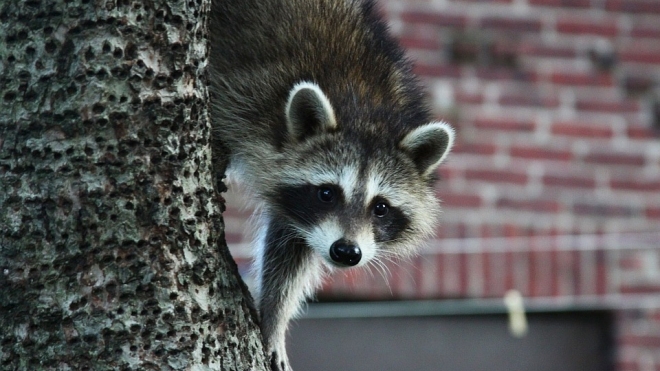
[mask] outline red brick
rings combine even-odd
[[[516,288],[514,263],[515,264],[514,256],[514,252],[504,252],[506,268],[505,273],[505,281],[504,289],[508,291],[509,290]],[[500,298],[506,291],[499,294]]]
[[[583,161],[590,163],[610,165],[620,165],[639,166],[643,166],[645,163],[645,158],[641,155],[630,155],[622,153],[593,153],[584,157]]]
[[[515,55],[518,51],[519,46],[518,42],[512,42],[511,38],[507,36],[502,36],[494,40],[491,46],[490,51],[496,56],[510,56]]]
[[[492,80],[510,80],[526,82],[533,82],[538,80],[538,76],[534,72],[528,71],[521,71],[505,68],[483,67],[477,67],[475,70],[475,74],[479,79]]]
[[[579,100],[576,105],[576,109],[584,111],[597,111],[611,113],[634,113],[640,111],[640,106],[638,102],[630,100],[618,101],[587,100]]]
[[[491,143],[457,143],[457,145],[452,149],[452,153],[476,154],[481,155],[493,155],[496,151],[497,147]]]
[[[480,237],[486,239],[493,237],[498,234],[493,232],[495,228],[491,225],[486,224],[484,225],[480,225],[479,228],[478,237]]]
[[[632,179],[630,180],[612,180],[610,183],[611,188],[618,190],[625,190],[639,192],[660,192],[660,180],[652,181],[645,181]]]
[[[430,65],[418,63],[415,63],[413,69],[415,74],[424,76],[439,77],[450,77],[457,78],[461,76],[461,72],[460,67],[453,65]]]
[[[442,44],[440,40],[436,38],[426,38],[415,36],[403,36],[399,38],[399,43],[406,49],[416,49],[433,50],[437,50],[441,48]]]
[[[518,237],[522,235],[523,235],[522,231],[520,226],[516,225],[517,224],[506,223],[504,226],[504,236],[507,237]]]
[[[575,295],[578,291],[578,279],[579,267],[581,256],[579,251],[557,251],[555,254],[557,263],[556,272],[557,288],[556,295],[565,296]]]
[[[455,1],[465,2],[474,3],[492,3],[509,4],[513,2],[515,0],[452,0]]]
[[[497,200],[497,207],[514,209],[521,210],[538,212],[547,213],[555,213],[561,211],[561,205],[559,202],[550,200],[517,200],[505,198]]]
[[[543,6],[557,7],[572,8],[589,8],[591,5],[591,0],[528,0],[530,5]]]
[[[623,76],[622,81],[622,85],[628,94],[638,96],[642,95],[648,92],[655,84],[655,78],[646,74],[637,74],[631,73]]]
[[[484,17],[480,23],[480,27],[486,29],[495,29],[504,31],[519,32],[540,32],[542,25],[540,20],[517,19],[511,18],[489,17]]]
[[[430,24],[441,27],[464,28],[467,23],[467,17],[462,15],[450,15],[441,13],[429,12],[406,11],[401,14],[401,18],[404,22],[415,23],[421,23]]]
[[[620,293],[625,294],[656,294],[660,293],[660,285],[646,284],[641,284],[639,285],[624,285],[619,288]]]
[[[530,281],[529,283],[531,296],[550,296],[554,294],[556,290],[556,279],[554,272],[556,272],[556,261],[554,258],[554,254],[548,251],[530,251],[529,273]]]
[[[497,295],[497,291],[493,284],[495,280],[491,277],[493,274],[493,270],[491,266],[492,254],[488,253],[482,253],[482,261],[481,267],[483,274],[483,289],[485,297]]]
[[[594,188],[596,184],[595,179],[576,176],[562,176],[547,175],[543,176],[543,185],[552,186],[564,187],[575,188]]]
[[[471,194],[444,193],[443,193],[439,193],[438,196],[442,202],[443,207],[458,208],[478,208],[482,206],[482,200],[479,195]]]
[[[438,294],[443,294],[445,291],[445,284],[444,286],[445,281],[444,276],[445,272],[444,265],[445,258],[445,254],[439,253],[441,254],[435,254],[435,256],[429,256],[428,259],[433,261],[436,267],[435,272],[436,273],[435,277],[438,284]],[[443,234],[438,232],[438,238],[448,238]]]
[[[574,58],[578,55],[575,49],[570,47],[564,47],[553,45],[541,45],[534,43],[527,43],[519,46],[519,52],[520,54],[536,56],[540,57],[563,58]]]
[[[599,73],[595,74],[591,73],[582,73],[560,72],[552,73],[551,80],[554,84],[567,85],[575,85],[598,86],[611,86],[614,84],[614,80],[611,74],[607,73]]]
[[[460,91],[455,94],[455,101],[460,104],[482,104],[484,100],[483,95],[479,92],[474,93],[460,92]]]
[[[599,295],[603,295],[607,294],[608,290],[608,280],[610,269],[609,264],[606,258],[606,253],[602,250],[596,251],[596,261],[595,284],[595,294]]]
[[[556,28],[558,32],[572,34],[590,34],[611,37],[616,35],[618,31],[616,24],[612,21],[606,22],[591,22],[583,20],[563,20],[561,19],[557,21]]]
[[[615,11],[635,13],[660,13],[660,3],[656,0],[608,0],[606,4],[605,8],[610,11]]]
[[[442,223],[443,227],[443,234],[448,238],[463,238],[470,237],[470,233],[468,231],[469,228],[467,224],[460,222],[456,223],[452,223],[447,219]]]
[[[619,54],[621,61],[625,62],[629,62],[651,64],[660,64],[660,53],[656,50],[645,48],[647,49],[636,48],[623,51]]]
[[[629,138],[634,139],[639,139],[643,140],[659,138],[660,136],[660,131],[655,130],[650,127],[638,125],[632,125],[627,127],[627,134]]]
[[[536,94],[509,94],[500,96],[499,103],[504,106],[529,106],[538,107],[555,108],[559,106],[559,101],[557,97],[549,96],[542,97]]]
[[[438,169],[438,173],[437,173],[442,180],[448,180],[455,179],[461,177],[462,177],[462,171],[458,169],[454,168],[450,166],[442,166]]]
[[[633,25],[633,26],[630,32],[630,35],[635,38],[660,38],[660,27],[651,26]]]
[[[564,161],[569,161],[573,159],[573,155],[570,151],[566,151],[552,150],[535,147],[521,146],[512,146],[510,149],[510,155],[513,157],[517,157],[529,159],[551,160]]]
[[[520,121],[512,119],[508,120],[504,119],[478,118],[473,121],[476,128],[483,129],[513,131],[532,132],[535,128],[535,123],[530,121]]]
[[[551,130],[552,134],[575,137],[605,138],[611,138],[613,135],[613,130],[609,127],[598,126],[595,124],[587,125],[577,122],[560,122],[553,124]]]
[[[573,207],[573,213],[580,215],[591,215],[601,217],[630,217],[638,214],[638,211],[631,207],[623,206],[608,205],[604,204],[582,203],[576,203]]]
[[[623,270],[629,270],[633,271],[643,269],[644,266],[642,257],[636,256],[629,256],[627,257],[623,257],[619,259],[619,267]]]
[[[470,180],[485,181],[490,182],[505,183],[509,183],[523,185],[527,183],[528,178],[526,174],[513,172],[504,170],[466,170],[465,175],[466,179]]]
[[[647,208],[645,213],[647,218],[652,219],[660,219],[660,207],[650,207],[648,208]]]
[[[655,348],[660,348],[660,336],[646,335],[624,335],[620,337],[619,336],[618,341],[620,344],[627,345],[644,347]]]
[[[479,46],[475,43],[469,40],[458,38],[453,44],[451,48],[451,57],[454,63],[461,64],[473,64],[478,60],[479,56],[480,50]]]

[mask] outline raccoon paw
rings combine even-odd
[[[285,353],[278,351],[272,351],[271,356],[270,363],[271,371],[292,371]]]

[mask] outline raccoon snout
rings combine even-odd
[[[348,241],[341,239],[336,241],[331,245],[330,250],[330,257],[334,262],[348,266],[353,266],[357,265],[360,261],[362,257],[362,253],[359,247]]]

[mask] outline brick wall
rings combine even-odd
[[[517,234],[528,235],[644,231],[660,226],[660,134],[653,126],[660,117],[657,82],[660,73],[660,1],[570,1],[512,0],[508,1],[390,1],[386,4],[394,29],[416,63],[416,68],[429,88],[439,115],[456,124],[459,131],[459,142],[449,164],[441,170],[443,181],[438,190],[447,210],[440,236],[454,238]]]
[[[381,275],[378,270],[341,273],[325,286],[323,295],[374,299],[411,298],[500,298],[508,288],[521,290],[529,306],[559,309],[580,306],[616,311],[617,371],[660,370],[660,0],[381,0],[394,31],[415,61],[415,68],[430,93],[437,116],[453,123],[458,131],[458,144],[448,163],[442,167],[438,193],[445,205],[438,237],[417,257],[397,265],[388,264]],[[228,239],[235,244],[248,241],[241,230],[248,212],[238,212],[230,206],[227,216]]]

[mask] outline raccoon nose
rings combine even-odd
[[[348,266],[354,266],[358,264],[361,259],[362,255],[361,251],[359,247],[351,243],[344,240],[338,240],[334,242],[330,248],[330,256],[332,260],[338,263]]]

